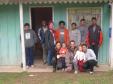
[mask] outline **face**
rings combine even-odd
[[[62,22],[60,25],[60,28],[64,28],[65,26]]]
[[[64,44],[63,42],[62,47],[65,48],[66,46],[65,42]]]
[[[70,45],[70,46],[73,50],[75,47],[75,42],[71,42]]]
[[[42,21],[42,26],[46,26],[46,21]]]
[[[81,25],[85,25],[85,21],[81,21],[80,24]]]
[[[83,50],[82,46],[79,46],[79,51],[83,51]]]
[[[72,26],[72,29],[76,29],[76,25],[74,23]]]
[[[50,29],[53,29],[53,23],[50,23],[49,26]]]
[[[98,24],[97,23],[97,22],[94,18],[92,21],[93,26],[94,25]]]
[[[87,47],[86,46],[82,46],[83,50],[83,52],[86,52],[87,51]]]
[[[59,43],[56,44],[56,49],[60,49],[61,48],[61,44]]]
[[[24,26],[24,30],[28,30],[29,28],[29,26]]]

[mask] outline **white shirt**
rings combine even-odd
[[[85,52],[86,60],[96,60],[96,56],[93,50],[91,49],[87,49],[87,50],[86,54]]]
[[[74,60],[81,60],[79,61],[83,60],[86,60],[85,53],[81,51],[77,51],[74,57]]]

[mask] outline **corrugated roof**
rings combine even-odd
[[[113,0],[21,0],[24,4],[29,4],[36,3],[43,4],[50,3],[48,4],[55,3],[53,4],[58,3],[103,3],[104,2],[105,3],[113,1]],[[20,0],[4,0],[0,0],[0,4],[18,4]]]

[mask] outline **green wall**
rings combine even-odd
[[[19,9],[17,5],[0,5],[0,65],[20,65],[20,60],[21,56],[20,51],[20,35],[19,20],[19,11],[18,11]]]
[[[58,22],[61,20],[65,20],[63,21],[67,22],[67,14],[66,16],[67,12],[67,8],[76,7],[101,7],[102,9],[102,28],[104,40],[103,44],[99,51],[99,63],[102,64],[108,64],[109,62],[109,35],[108,37],[109,33],[108,34],[109,28],[108,30],[109,26],[109,14],[110,14],[109,10],[110,10],[108,5],[103,3],[104,4],[53,4],[49,5],[51,4],[46,5],[48,4],[42,5],[37,4],[33,5],[34,4],[30,5],[24,5],[24,22],[29,22],[30,24],[30,20],[29,16],[30,18],[30,13],[29,8],[32,7],[36,7],[40,6],[38,7],[43,6],[41,7],[45,6],[49,6],[53,7],[54,11],[53,10],[54,14],[53,12],[54,16],[54,24],[56,28],[58,26]]]
[[[20,65],[21,61],[21,55],[20,38],[20,34],[19,17],[19,6],[17,5],[0,5],[0,65]],[[104,41],[102,47],[100,48],[99,57],[99,63],[102,64],[108,64],[109,54],[109,38],[108,33],[109,29],[109,10],[108,5],[104,4],[97,4],[99,5],[93,4],[50,4],[41,5],[35,4],[36,5],[31,4],[33,5],[24,5],[24,23],[28,22],[29,24],[30,22],[30,10],[29,10],[31,6],[52,6],[54,10],[54,23],[56,28],[57,26],[59,21],[62,20],[66,21],[67,23],[67,17],[66,13],[67,8],[74,7],[102,7],[102,29],[104,37]]]
[[[110,62],[109,61],[109,34],[110,20],[110,10],[108,5],[103,5],[102,8],[103,6],[102,11],[102,28],[104,40],[103,38],[103,44],[101,48],[100,49],[99,58],[99,62],[103,64]]]

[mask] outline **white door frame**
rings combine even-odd
[[[20,34],[21,38],[21,46],[22,52],[21,50],[22,58],[23,70],[26,71],[26,61],[25,50],[25,46],[24,33],[24,29],[23,24],[24,26],[23,21],[23,5],[21,0],[19,0],[19,7],[20,21],[20,26],[21,36]]]

